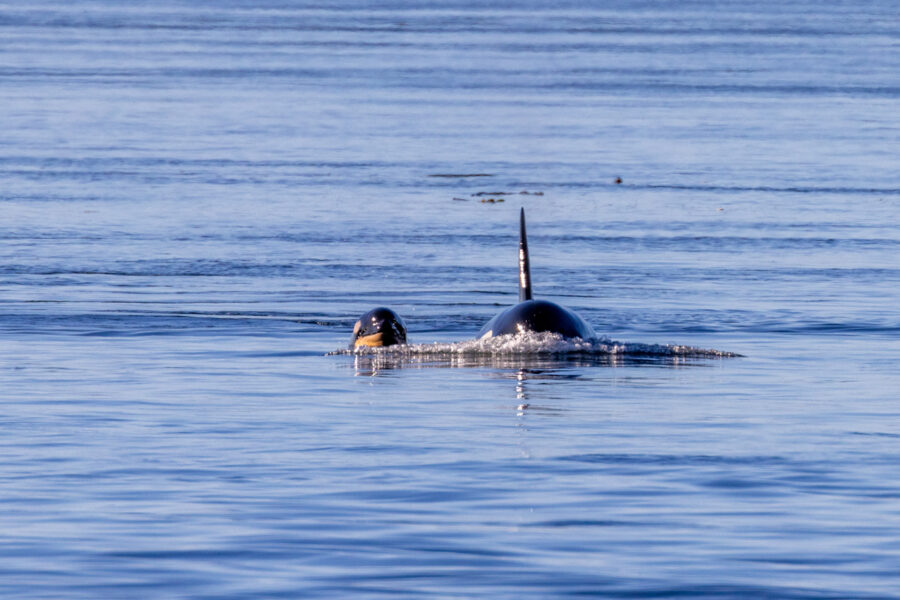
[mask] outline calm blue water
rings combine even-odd
[[[895,2],[497,2],[204,2],[120,3],[102,1],[0,4],[0,594],[8,598],[566,597],[900,598],[900,94],[900,23]],[[674,344],[739,353],[742,357],[504,353],[458,354],[445,344],[472,338],[492,314],[515,301],[518,208],[527,209],[535,294],[575,308],[602,335],[639,349]],[[414,344],[444,343],[398,357],[326,355],[345,346],[357,316],[381,304],[405,316]]]

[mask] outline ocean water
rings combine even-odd
[[[897,598],[900,594],[900,24],[894,2],[474,2],[470,0],[306,3],[286,0],[134,3],[99,1],[0,3],[0,593],[6,598],[313,598],[318,597]],[[572,307],[603,337],[588,347],[542,338],[472,343],[481,325],[516,298],[518,209],[527,212],[535,295]],[[358,315],[383,304],[407,319],[410,349],[343,354]]]

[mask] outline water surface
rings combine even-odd
[[[410,3],[179,2],[131,6],[99,2],[0,4],[0,424],[3,434],[0,593],[13,598],[507,597],[896,598],[900,568],[900,410],[898,404],[900,197],[900,57],[895,5],[881,0],[859,3],[614,2]],[[535,294],[576,309],[600,335],[641,349],[676,345],[738,353],[742,357],[601,356],[567,353],[420,354],[396,359],[340,354],[359,315],[378,304],[403,314],[415,345],[470,340],[491,316],[515,300],[518,208],[527,210]]]

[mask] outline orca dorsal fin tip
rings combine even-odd
[[[520,230],[519,253],[519,301],[522,302],[532,299],[532,292],[529,255],[527,241],[524,207],[520,209]]]

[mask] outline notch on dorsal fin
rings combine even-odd
[[[519,300],[520,302],[532,299],[532,292],[529,255],[528,251],[525,220],[524,208],[522,208],[520,214],[520,230],[519,253]]]

